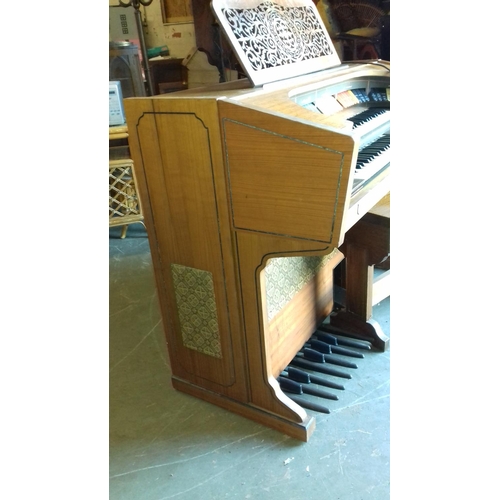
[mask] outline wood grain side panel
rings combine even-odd
[[[265,284],[264,269],[268,258],[286,256],[291,256],[319,254],[324,255],[331,251],[328,246],[313,242],[302,240],[294,240],[255,233],[242,231],[237,234],[237,250],[244,317],[246,349],[248,360],[248,373],[250,385],[250,400],[256,407],[265,408],[274,413],[295,422],[304,421],[306,414],[304,410],[290,400],[281,390],[275,379],[276,374],[273,365],[272,353],[277,339],[272,337],[266,329],[267,325],[267,314],[265,300]]]
[[[327,242],[331,241],[338,199],[339,174],[343,159],[342,153],[330,150],[288,137],[233,121],[226,120],[222,123],[227,150],[227,165],[234,228]]]
[[[137,133],[141,157],[155,232],[154,244],[157,248],[161,278],[165,292],[168,318],[167,334],[173,374],[190,382],[244,401],[248,398],[242,359],[239,316],[239,310],[235,288],[235,279],[224,182],[219,180],[221,168],[220,138],[216,110],[211,101],[193,102],[163,99],[153,101],[155,110],[145,112],[138,122]],[[220,359],[186,346],[183,340],[178,304],[175,299],[176,291],[172,275],[172,263],[210,274],[213,282],[221,349]]]
[[[268,324],[264,323],[265,336],[269,339],[270,358],[272,374],[277,377],[316,330],[318,326],[331,312],[333,308],[333,269],[343,260],[342,252],[338,252],[295,296]]]
[[[235,230],[244,230],[321,242],[337,246],[343,232],[343,217],[349,203],[352,180],[351,172],[355,141],[352,137],[298,121],[289,120],[275,114],[263,112],[228,101],[219,101],[223,142],[226,149],[226,165],[233,226]]]

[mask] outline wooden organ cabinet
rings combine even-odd
[[[333,270],[345,258],[340,249],[347,232],[389,193],[390,82],[389,63],[378,61],[341,64],[313,2],[309,0],[214,0],[212,7],[249,78],[165,95],[125,100],[130,146],[141,192],[172,371],[174,388],[218,405],[306,442],[315,426],[315,418],[279,388],[278,377],[315,330],[334,311]],[[388,340],[379,329],[370,325],[360,333],[371,338],[376,346],[385,350]],[[332,314],[332,323],[341,314]]]

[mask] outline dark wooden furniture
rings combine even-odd
[[[182,63],[183,59],[171,58],[166,58],[159,60],[150,60],[148,64],[150,70],[152,94],[155,95],[163,94],[177,91],[187,89],[188,85],[188,78],[187,69]]]
[[[245,76],[231,46],[225,36],[210,7],[211,0],[192,0],[192,6],[195,32],[196,44],[198,49],[207,55],[208,62],[219,70],[220,80],[221,82],[225,81],[225,69],[235,70],[244,77]]]

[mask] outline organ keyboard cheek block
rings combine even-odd
[[[388,61],[363,61],[341,64],[313,2],[307,0],[269,1],[214,0],[212,8],[249,78],[159,96],[125,99],[125,106],[131,152],[137,172],[172,371],[172,383],[176,389],[205,400],[307,442],[315,426],[314,410],[324,411],[324,405],[312,404],[306,382],[322,383],[324,391],[348,382],[361,354],[339,367],[338,360],[370,347],[383,350],[389,342],[378,326],[359,317],[351,336],[345,316],[340,331],[335,324],[342,316],[334,298],[333,270],[345,259],[340,249],[347,232],[389,192],[390,82]],[[333,346],[319,360],[309,351],[326,348],[318,340]],[[338,355],[340,344],[331,338],[352,337]],[[301,378],[301,383],[291,383],[291,378]]]

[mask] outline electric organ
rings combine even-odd
[[[312,0],[213,0],[212,9],[248,76],[244,79],[158,96],[125,99],[125,106],[131,152],[137,172],[172,371],[173,387],[305,441],[315,427],[315,419],[280,385],[292,360],[334,309],[333,270],[345,259],[340,249],[349,230],[390,192],[390,63],[378,60],[341,63]],[[376,346],[385,349],[388,339],[377,330],[372,337]]]

